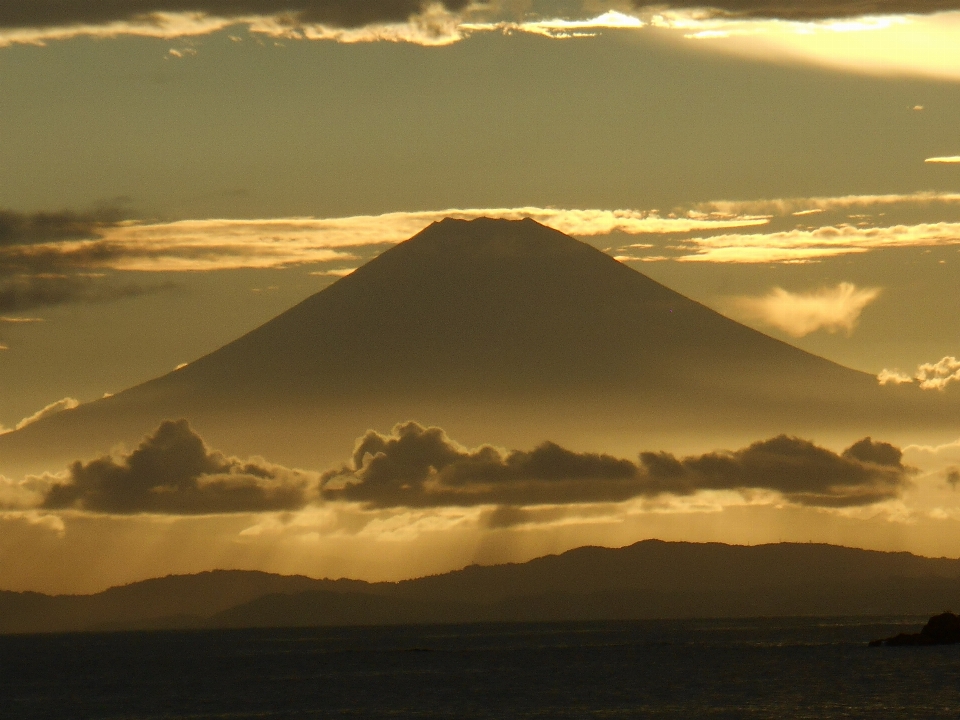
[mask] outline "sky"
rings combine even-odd
[[[0,9],[0,428],[9,430],[164,374],[233,340],[442,217],[529,217],[586,241],[673,289],[777,338],[888,382],[910,382],[946,393],[960,385],[960,113],[960,1],[718,0],[710,8],[687,0],[651,7],[625,0],[380,1],[308,0],[62,0]],[[137,505],[134,513],[72,500],[26,504],[21,493],[43,494],[36,479],[5,478],[0,587],[85,592],[153,575],[223,566],[376,579],[452,569],[467,563],[522,559],[587,543],[619,545],[647,537],[738,542],[813,540],[958,557],[960,504],[955,492],[958,445],[918,441],[904,451],[902,470],[877,496],[841,508],[810,504],[771,483],[659,494],[638,490],[608,497],[545,498],[505,520],[488,506],[353,506],[318,479],[331,468],[306,468],[312,479],[269,470],[284,490],[263,512],[217,504],[208,514]],[[650,467],[631,458],[630,482],[648,482]],[[77,492],[83,483],[60,466],[49,468]],[[216,461],[217,473],[242,474],[242,466]]]

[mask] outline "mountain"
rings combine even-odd
[[[932,614],[960,602],[960,560],[924,558],[906,553],[888,553],[817,544],[779,544],[755,546],[663,542],[650,540],[619,549],[585,547],[515,565],[471,566],[452,573],[394,583],[368,583],[350,580],[315,580],[300,576],[281,576],[258,572],[222,571],[154,579],[85,596],[50,596],[33,593],[0,592],[0,632],[43,632],[67,630],[340,625],[496,621],[519,621],[814,615]]]
[[[838,432],[844,442],[867,433],[895,433],[924,427],[955,434],[960,423],[956,400],[910,387],[880,387],[873,376],[839,366],[753,330],[676,293],[584,243],[530,220],[445,220],[431,226],[250,333],[187,366],[116,395],[50,417],[0,437],[0,468],[7,472],[58,469],[66,462],[104,452],[121,440],[131,445],[165,419],[187,417],[213,446],[238,455],[259,454],[283,464],[319,468],[347,457],[355,439],[370,427],[383,430],[408,419],[441,426],[462,443],[524,447],[549,439],[568,445],[634,452],[645,442],[667,443],[695,431],[702,440],[739,442],[785,431],[819,438]]]

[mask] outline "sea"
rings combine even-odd
[[[89,633],[0,636],[0,718],[147,720],[181,718],[449,718],[453,719],[568,718],[817,718],[960,718],[960,647],[867,647],[868,640],[919,630],[926,618],[891,618],[805,618],[644,621]]]

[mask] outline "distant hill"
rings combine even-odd
[[[0,632],[47,632],[79,630],[297,626],[467,622],[758,616],[931,614],[960,606],[960,560],[924,558],[907,553],[888,553],[817,544],[779,544],[752,546],[647,541],[617,549],[585,547],[519,564],[468,567],[454,572],[395,583],[368,583],[352,580],[323,580],[245,571],[218,571],[154,579],[83,596],[51,596],[34,593],[0,592]]]
[[[349,456],[354,440],[371,427],[384,431],[406,419],[439,425],[462,443],[528,447],[547,439],[572,447],[638,451],[644,441],[669,450],[669,438],[695,435],[705,443],[742,442],[785,432],[826,440],[838,431],[844,443],[870,433],[897,441],[897,432],[925,430],[954,438],[960,429],[960,403],[953,393],[920,392],[916,387],[880,387],[875,378],[810,354],[733,321],[669,289],[586,244],[530,220],[447,220],[434,224],[243,337],[167,375],[0,436],[0,470],[8,474],[60,469],[65,462],[106,452],[118,442],[135,443],[165,419],[188,418],[212,446],[243,456],[258,454],[285,465],[322,469]]]

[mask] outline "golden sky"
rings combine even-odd
[[[960,3],[877,0],[864,15],[863,3],[719,0],[714,8],[687,2],[651,7],[625,0],[525,0],[365,3],[357,13],[323,0],[136,0],[122,14],[87,2],[0,9],[0,98],[0,160],[0,430],[13,430],[166,373],[246,333],[441,218],[530,218],[582,240],[710,308],[803,349],[894,383],[957,395],[960,377],[960,136]],[[545,501],[503,525],[494,507],[373,507],[335,498],[261,512],[129,514],[36,506],[47,485],[0,468],[0,589],[90,590],[158,574],[228,567],[374,579],[440,571],[470,563],[522,559],[587,543],[618,545],[648,537],[736,542],[813,540],[958,557],[957,445],[942,437],[895,438],[911,471],[895,494],[858,507],[805,506],[771,486],[564,503]],[[662,450],[690,456],[720,449],[691,437],[680,448],[596,437],[573,449],[637,461],[637,452]],[[808,438],[834,454],[860,439]],[[318,477],[330,467],[299,468]]]

